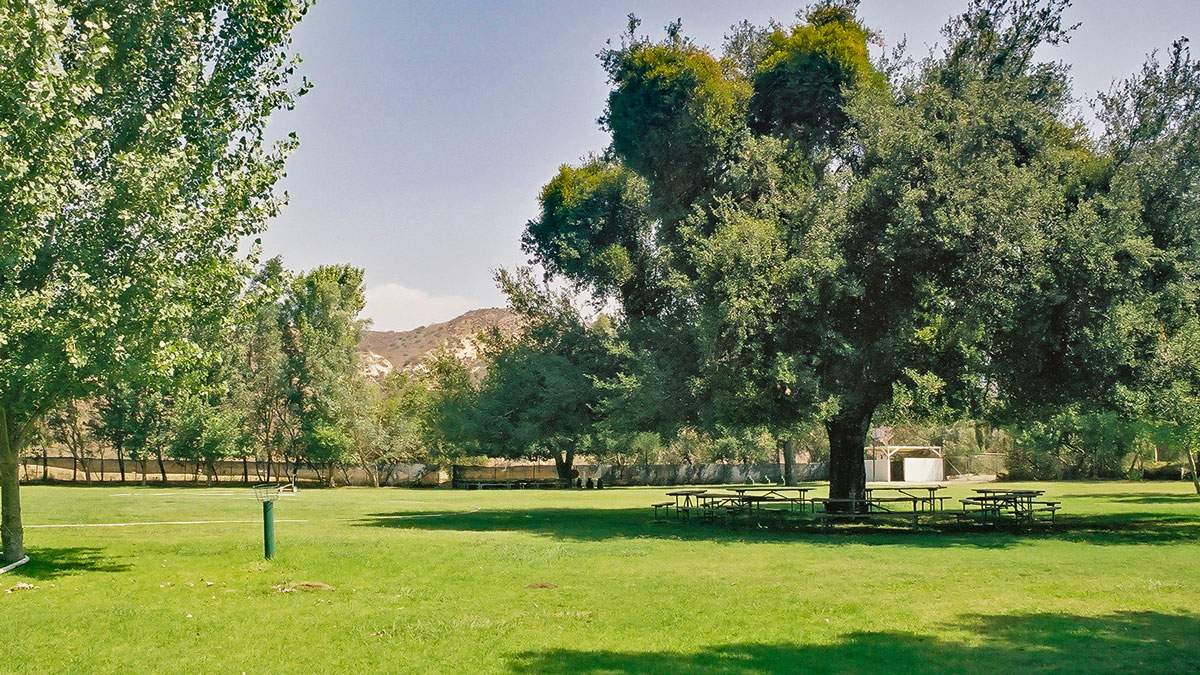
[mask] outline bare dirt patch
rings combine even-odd
[[[329,591],[335,591],[334,587],[328,584],[322,582],[308,581],[292,582],[277,584],[272,587],[276,592],[283,593],[306,592]]]

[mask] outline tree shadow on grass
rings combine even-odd
[[[709,646],[692,651],[658,652],[556,649],[521,652],[510,657],[507,666],[521,673],[716,673],[801,672],[841,673],[870,672],[938,673],[953,672],[1005,673],[1010,672],[1192,672],[1200,652],[1200,615],[1147,612],[1122,612],[1094,617],[1042,613],[1014,615],[965,617],[955,628],[965,628],[974,633],[969,642],[889,631],[852,633],[831,644],[770,644],[744,643]]]
[[[1084,493],[1060,495],[1062,499],[1102,499],[1108,501],[1123,503],[1152,504],[1200,505],[1200,495],[1194,494],[1164,494],[1112,493]]]
[[[131,568],[128,564],[116,561],[104,555],[102,549],[83,547],[60,547],[56,548],[32,548],[27,551],[31,561],[5,575],[45,581],[72,574],[86,572],[117,573],[126,571]]]
[[[810,519],[786,524],[781,528],[747,523],[727,524],[699,521],[684,522],[674,519],[656,523],[647,509],[532,508],[459,512],[409,511],[369,514],[355,524],[361,526],[433,531],[524,532],[565,540],[584,541],[638,538],[725,542],[791,542],[836,545],[851,538],[857,544],[926,547],[949,547],[1004,548],[1032,540],[1062,540],[1100,545],[1123,544],[1164,544],[1200,540],[1200,516],[1150,512],[1062,516],[1052,525],[1044,523],[1022,528],[944,524],[913,530],[903,527],[837,526],[825,532]]]

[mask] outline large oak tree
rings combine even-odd
[[[542,193],[542,214],[527,226],[525,247],[550,270],[621,302],[625,310],[622,327],[635,358],[624,381],[626,395],[696,419],[787,428],[822,419],[830,440],[831,497],[861,498],[864,488],[863,446],[873,415],[899,392],[921,391],[920,399],[972,415],[984,410],[1014,418],[1069,401],[1122,406],[1170,339],[1195,316],[1197,300],[1196,172],[1199,165],[1196,66],[1179,45],[1166,65],[1154,63],[1098,102],[1099,136],[1075,118],[1067,66],[1037,61],[1038,48],[1068,40],[1062,1],[978,0],[946,25],[943,46],[916,62],[870,56],[872,33],[858,18],[854,2],[826,2],[809,9],[795,26],[737,27],[721,57],[685,38],[675,23],[660,42],[630,32],[601,55],[612,85],[603,122],[613,139],[605,154],[578,167],[564,167]]]

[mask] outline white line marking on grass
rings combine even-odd
[[[112,523],[88,523],[66,524],[44,524],[24,525],[26,529],[40,528],[44,529],[57,528],[119,527],[151,526],[160,525],[198,525],[221,524],[255,524],[262,523],[261,519],[254,520],[207,520],[185,521],[159,521]],[[276,519],[275,522],[286,523],[297,523],[308,522],[303,519]]]
[[[14,562],[0,569],[0,574],[3,574],[13,570],[31,561],[28,555],[24,555],[21,559]]]
[[[158,497],[181,498],[227,498],[231,497],[244,498],[253,498],[254,494],[248,490],[241,492],[221,492],[188,494],[184,493],[149,493],[145,494],[131,493],[118,493],[110,495],[112,497]]]

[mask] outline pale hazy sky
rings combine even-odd
[[[303,270],[322,263],[346,262],[366,268],[368,309],[377,329],[401,330],[451,318],[471,308],[504,304],[491,279],[492,270],[524,262],[518,241],[524,223],[536,214],[538,190],[560,165],[602,148],[608,141],[597,125],[608,89],[596,53],[623,30],[630,11],[643,18],[643,30],[658,37],[668,21],[682,17],[685,33],[717,50],[728,27],[744,17],[760,24],[773,17],[786,22],[805,2],[653,1],[588,2],[583,0],[493,2],[374,0],[320,0],[298,29],[295,43],[315,88],[294,111],[278,117],[277,127],[297,130],[302,144],[290,161],[285,186],[292,200],[264,237],[267,254],[282,254],[288,267]],[[1070,44],[1048,55],[1072,64],[1077,96],[1086,99],[1138,68],[1150,50],[1165,50],[1177,36],[1200,36],[1200,0],[1078,0],[1068,18],[1083,23]],[[910,51],[922,56],[938,40],[940,27],[966,4],[963,0],[863,1],[861,15],[890,45],[907,36]]]

